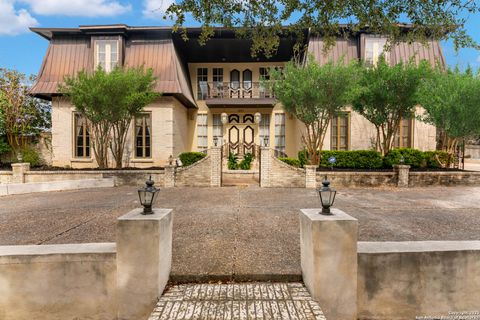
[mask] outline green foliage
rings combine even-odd
[[[377,131],[376,149],[385,155],[392,148],[396,133],[400,125],[402,118],[408,118],[414,116],[416,107],[419,101],[419,91],[423,80],[429,76],[431,72],[430,66],[426,61],[422,61],[418,66],[413,59],[407,63],[399,63],[393,66],[389,65],[382,56],[376,66],[370,67],[364,66],[362,69],[360,80],[352,98],[352,105],[354,110],[359,113],[371,122],[375,127]]]
[[[181,31],[184,39],[188,39],[188,35],[183,26],[191,20],[199,21],[202,27],[199,39],[202,45],[215,35],[214,26],[229,28],[238,27],[236,31],[237,35],[252,40],[251,52],[253,57],[264,55],[270,57],[276,54],[280,41],[280,36],[294,33],[298,37],[297,48],[303,48],[304,32],[307,28],[312,35],[321,35],[328,49],[335,41],[347,35],[345,28],[340,22],[345,21],[353,32],[363,31],[387,36],[392,44],[401,41],[417,41],[425,43],[432,38],[439,40],[453,39],[454,47],[476,46],[476,42],[467,32],[465,23],[466,17],[474,18],[479,9],[478,1],[464,0],[453,1],[397,0],[384,1],[380,0],[363,1],[355,0],[334,1],[294,0],[270,1],[272,0],[237,1],[211,0],[207,1],[181,0],[172,2],[166,12],[165,18],[175,21],[174,28]],[[405,28],[404,21],[413,22],[413,28]]]
[[[184,152],[179,155],[179,158],[184,166],[188,166],[204,158],[205,158],[206,154],[199,152]]]
[[[324,138],[331,118],[341,111],[350,101],[350,94],[357,78],[358,65],[353,63],[346,65],[341,61],[337,63],[329,62],[321,66],[310,56],[307,64],[289,61],[282,70],[270,70],[270,79],[267,83],[273,91],[285,110],[292,114],[306,126],[306,132],[302,133],[302,140],[311,157],[307,159],[310,164],[319,164],[319,159],[314,151],[322,149]]]
[[[279,160],[284,162],[291,166],[298,167],[302,166],[301,165],[301,161],[298,159],[286,157],[282,157],[284,158],[278,158]]]
[[[11,148],[8,143],[7,143],[3,137],[0,137],[0,155],[1,155],[8,153],[11,149]]]
[[[228,157],[227,166],[229,170],[233,170],[237,169],[238,165],[238,159],[237,155],[234,154],[230,152]]]
[[[408,148],[397,148],[389,151],[385,156],[383,160],[384,162],[384,166],[392,169],[393,165],[400,164],[410,165],[413,169],[414,168],[426,167],[427,165],[424,154],[422,151],[416,149]],[[403,164],[401,160],[403,156]]]
[[[426,164],[427,168],[440,168],[449,167],[451,163],[452,163],[454,159],[453,155],[448,153],[449,152],[441,151],[425,151],[424,153],[424,157]]]
[[[251,163],[253,162],[254,158],[253,154],[249,153],[248,153],[244,155],[244,159],[238,164],[238,169],[245,170],[249,170],[251,167]]]
[[[60,92],[69,97],[76,110],[88,119],[91,128],[93,139],[92,147],[99,167],[104,168],[108,166],[108,149],[110,149],[115,160],[117,169],[121,167],[128,130],[133,118],[141,113],[144,107],[160,95],[154,92],[155,79],[151,69],[136,68],[128,69],[117,68],[107,73],[99,67],[95,72],[91,73],[83,71],[79,72],[75,77],[66,77],[65,85],[60,87]]]
[[[43,162],[38,151],[35,149],[31,147],[26,147],[21,150],[22,160],[24,162],[30,163],[31,168],[32,167],[37,167],[42,166]]]
[[[328,162],[329,158],[333,156],[336,160],[332,167],[336,168],[342,168],[365,169],[373,169],[382,168],[383,164],[381,155],[379,152],[371,150],[360,150],[344,151],[326,150],[322,152],[322,156],[321,167],[330,167],[333,165]]]

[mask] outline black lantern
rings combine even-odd
[[[329,187],[330,183],[327,179],[326,175],[324,181],[322,181],[322,187],[318,189],[317,190],[322,205],[322,209],[321,214],[326,215],[332,215],[330,208],[333,204],[335,199],[336,194],[336,190]]]
[[[264,147],[268,147],[269,143],[269,136],[264,136],[263,143],[264,141]]]
[[[154,186],[154,182],[155,181],[151,180],[151,175],[146,182],[146,183],[145,187],[139,189],[138,192],[141,205],[144,207],[142,214],[147,215],[147,214],[151,214],[153,213],[152,208],[152,206],[160,190],[155,187]]]
[[[218,144],[218,137],[216,136],[214,136],[213,140],[215,148]]]

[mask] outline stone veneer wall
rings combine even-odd
[[[194,186],[199,187],[207,187],[211,186],[212,157],[208,156],[190,166],[177,168],[175,175],[175,186],[180,187]]]
[[[305,188],[305,170],[300,168],[296,168],[285,163],[272,156],[270,164],[270,172],[269,179],[270,187],[294,187]]]
[[[0,171],[0,184],[4,184],[11,183],[12,181],[12,171]]]
[[[0,246],[0,319],[28,320],[26,319],[49,320],[82,319],[100,320],[105,319],[116,319],[116,251],[114,243],[97,243],[93,244],[38,245],[22,246]]]
[[[421,241],[417,242],[358,242],[358,270],[357,295],[358,319],[389,319],[393,320],[413,319],[418,316],[448,315],[449,312],[478,311],[480,304],[480,241]]]
[[[415,172],[409,171],[409,186],[414,187],[421,187],[433,185],[449,186],[458,185],[480,185],[480,172],[476,171],[451,171],[441,172],[437,171],[427,172]]]
[[[328,179],[333,187],[355,187],[364,186],[371,187],[392,186],[396,186],[398,178],[396,173],[392,171],[390,172],[359,172],[349,171],[345,172],[335,171],[330,172],[328,171],[316,171],[316,177],[317,187],[322,185],[321,183],[324,179],[326,175]]]

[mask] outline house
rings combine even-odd
[[[201,30],[197,28],[187,28],[189,41],[184,41],[179,34],[166,27],[132,27],[125,25],[99,25],[74,28],[32,28],[32,31],[47,39],[50,43],[32,92],[35,96],[52,100],[52,133],[53,165],[77,168],[95,167],[88,123],[57,90],[66,75],[71,76],[82,70],[92,70],[100,64],[107,72],[116,66],[152,68],[157,79],[155,89],[164,94],[145,108],[145,112],[133,122],[126,150],[125,167],[152,167],[166,164],[170,156],[175,157],[186,151],[205,151],[216,143],[235,153],[243,153],[265,143],[280,153],[295,157],[298,150],[302,149],[301,136],[303,125],[291,115],[284,111],[271,92],[262,85],[261,79],[267,79],[270,68],[280,68],[293,57],[295,36],[286,36],[281,39],[277,53],[269,59],[263,57],[251,58],[249,40],[237,38],[232,30],[216,28],[214,37],[203,47],[196,40]],[[304,40],[310,54],[320,63],[330,61],[361,59],[374,64],[384,49],[385,38],[361,32],[347,39],[339,38],[333,48],[325,53],[323,38],[310,36],[306,30]],[[324,149],[341,150],[370,149],[374,145],[375,133],[373,125],[346,106],[346,110],[333,119],[325,140]],[[396,146],[416,148],[422,150],[436,149],[436,131],[434,127],[412,118],[403,120],[396,139]],[[446,64],[439,42],[430,41],[428,45],[400,43],[386,53],[386,58],[392,64],[413,58],[417,60],[426,59],[433,64]]]

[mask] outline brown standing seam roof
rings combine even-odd
[[[312,37],[309,42],[308,49],[308,53],[312,55],[317,62],[321,65],[327,63],[331,61],[335,63],[339,61],[343,58],[344,62],[348,63],[359,58],[358,45],[358,40],[354,38],[352,39],[346,39],[342,38],[336,39],[334,46],[330,48],[327,52],[324,52],[325,45],[323,39],[318,37]]]
[[[124,65],[131,67],[137,67],[142,66],[153,69],[154,75],[157,79],[155,89],[159,92],[178,95],[190,105],[196,106],[190,87],[187,73],[181,63],[171,39],[147,40],[136,39],[126,41]],[[93,51],[90,47],[90,40],[85,37],[54,38],[50,42],[36,82],[31,90],[31,94],[41,96],[50,96],[58,93],[58,85],[63,83],[64,77],[76,75],[80,70],[93,70]]]

